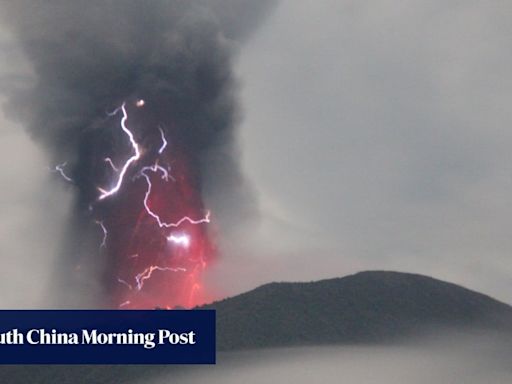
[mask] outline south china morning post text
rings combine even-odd
[[[177,333],[167,329],[159,329],[157,332],[151,333],[134,332],[131,328],[125,332],[115,333],[108,333],[100,332],[96,329],[90,330],[84,329],[80,334],[73,332],[68,333],[64,332],[59,332],[55,329],[50,330],[40,329],[33,329],[23,332],[17,329],[13,329],[7,332],[0,333],[0,345],[22,345],[26,343],[32,345],[139,345],[146,349],[152,349],[159,345],[167,344],[174,345],[192,345],[196,344],[196,333],[192,331],[181,333]]]
[[[0,364],[216,364],[215,310],[133,310],[127,311],[109,310],[0,310]]]

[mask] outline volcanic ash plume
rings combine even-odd
[[[34,80],[31,86],[10,96],[6,111],[27,126],[34,138],[44,143],[49,150],[54,172],[77,192],[75,210],[72,214],[64,257],[57,276],[64,290],[81,281],[102,280],[104,305],[116,307],[137,308],[193,306],[206,299],[201,283],[201,275],[215,257],[216,249],[213,235],[222,224],[222,215],[204,204],[205,180],[215,178],[213,190],[221,191],[234,200],[242,201],[239,172],[233,152],[233,130],[236,120],[236,108],[231,61],[233,46],[243,40],[269,2],[231,1],[198,1],[56,0],[39,2],[21,1],[2,3],[2,12],[33,68]]]

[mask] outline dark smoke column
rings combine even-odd
[[[227,0],[158,0],[147,2],[132,0],[52,0],[41,2],[21,1],[1,3],[5,22],[11,27],[33,66],[34,80],[30,87],[11,95],[7,108],[10,115],[21,120],[30,130],[33,137],[45,144],[54,164],[66,164],[57,168],[77,192],[62,261],[56,273],[65,290],[76,282],[93,280],[101,282],[104,294],[102,300],[107,306],[134,308],[193,306],[209,297],[202,289],[201,275],[216,256],[214,235],[223,225],[222,213],[204,205],[205,194],[223,193],[237,207],[243,207],[246,200],[233,149],[233,132],[236,120],[235,86],[231,66],[233,48],[244,39],[268,7],[271,1]]]

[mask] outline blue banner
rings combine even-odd
[[[0,364],[215,364],[215,311],[208,310],[36,310],[0,310]]]

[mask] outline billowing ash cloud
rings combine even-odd
[[[119,299],[126,296],[113,289],[114,279],[126,281],[133,290],[142,279],[136,279],[137,271],[161,261],[162,241],[139,229],[140,225],[149,226],[148,218],[140,219],[140,211],[146,186],[135,172],[158,161],[175,172],[176,184],[161,189],[161,194],[173,193],[178,198],[169,206],[156,199],[152,204],[163,209],[174,222],[181,215],[196,215],[204,211],[203,198],[205,194],[224,197],[213,201],[229,200],[239,214],[239,218],[222,216],[222,202],[215,213],[222,228],[248,214],[251,208],[249,194],[238,169],[233,134],[237,120],[236,85],[231,66],[232,55],[238,44],[246,39],[273,1],[225,0],[155,0],[150,2],[131,0],[55,0],[39,2],[22,1],[0,3],[4,21],[13,31],[33,67],[35,78],[31,87],[10,95],[6,110],[9,116],[20,120],[36,140],[44,144],[55,164],[66,162],[66,173],[72,180],[77,192],[76,209],[72,216],[64,258],[58,272],[70,281],[81,280],[72,272],[78,270],[88,283],[91,274],[104,278],[105,285]],[[115,177],[103,161],[108,154],[118,166],[131,154],[131,148],[120,126],[120,113],[110,117],[106,113],[118,107],[126,102],[130,126],[143,151],[138,168],[128,170],[127,179],[135,184],[132,191],[107,202],[98,202],[98,187],[106,187]],[[144,264],[121,267],[128,252],[137,253],[142,243],[151,248]],[[111,231],[108,250],[91,257],[102,235],[96,223],[101,221]],[[159,160],[157,151],[162,139],[158,126],[162,129],[170,144],[169,153]],[[144,108],[136,108],[139,98],[145,101]],[[132,275],[119,277],[120,272]]]

